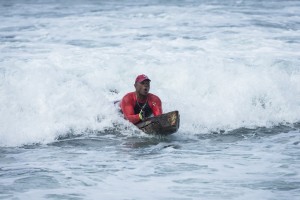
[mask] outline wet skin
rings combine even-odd
[[[135,88],[136,88],[136,92],[138,99],[143,100],[145,100],[146,99],[150,89],[150,82],[149,80],[145,80],[140,83],[138,83],[138,82],[134,84]]]

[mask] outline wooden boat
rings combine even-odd
[[[175,133],[179,129],[180,121],[180,116],[178,111],[174,111],[167,113],[157,116],[148,118],[144,121],[137,124],[135,125],[144,132],[148,134],[161,135],[169,135]]]

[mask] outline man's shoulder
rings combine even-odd
[[[151,93],[147,94],[149,95],[149,99],[156,100],[160,101],[160,98],[156,95]]]
[[[123,100],[127,99],[125,100],[133,99],[135,95],[135,92],[130,92],[125,95],[124,96],[122,99]]]

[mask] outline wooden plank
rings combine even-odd
[[[144,132],[148,134],[163,135],[169,135],[175,133],[179,129],[180,121],[180,116],[178,111],[171,111],[173,112],[166,113],[159,116],[151,117],[142,122],[138,123],[136,126]]]

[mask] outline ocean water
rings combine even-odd
[[[300,199],[300,1],[296,0],[140,0],[11,0],[0,0],[0,199],[122,199],[126,200],[145,199],[183,200],[194,199],[244,199],[293,200]],[[180,111],[181,121],[179,132],[167,137],[145,135],[121,117],[112,102],[121,99],[124,94],[134,90],[133,84],[136,76],[143,73],[151,78],[151,92],[158,95],[162,100],[164,112],[175,110]]]

